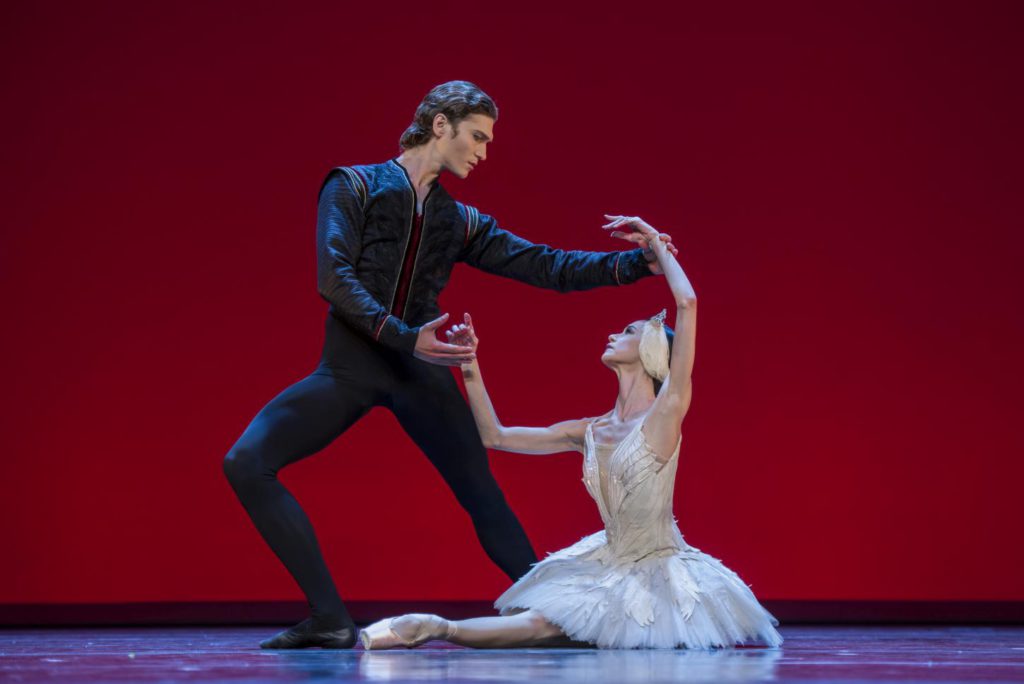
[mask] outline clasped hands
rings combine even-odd
[[[638,217],[632,217],[612,215],[603,215],[610,222],[602,226],[606,230],[611,230],[611,237],[623,239],[643,247],[643,253],[649,268],[653,274],[660,275],[664,273],[657,256],[657,252],[660,247],[665,247],[674,256],[678,256],[678,250],[672,242],[672,238],[669,234],[660,232]],[[629,233],[620,229],[628,227]]]
[[[455,325],[446,331],[447,343],[437,340],[436,331],[447,322],[450,315],[446,313],[421,327],[414,352],[415,357],[436,365],[457,366],[470,363],[475,360],[478,341],[472,326],[472,319],[468,313],[464,314],[464,323]]]

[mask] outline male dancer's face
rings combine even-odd
[[[493,139],[494,120],[485,115],[472,114],[458,122],[457,127],[446,126],[446,130],[437,140],[436,151],[440,155],[442,167],[460,178],[466,178],[476,165],[486,159],[487,146]]]

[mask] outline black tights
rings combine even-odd
[[[527,572],[536,558],[526,535],[492,475],[473,417],[448,367],[435,366],[378,347],[329,321],[324,359],[314,373],[285,389],[259,412],[224,458],[224,473],[263,538],[306,594],[317,628],[332,629],[351,624],[351,620],[325,564],[312,525],[296,499],[277,479],[278,470],[322,450],[374,406],[385,406],[393,412],[402,427],[430,459],[471,518],[482,547],[495,564],[514,581]]]

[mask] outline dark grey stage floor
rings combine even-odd
[[[429,681],[436,682],[609,682],[766,681],[817,681],[1024,682],[1024,627],[991,627],[795,626],[782,629],[787,643],[779,650],[749,648],[717,651],[618,651],[531,649],[495,651],[468,650],[436,642],[412,651],[260,651],[256,642],[275,630],[249,627],[42,629],[0,630],[0,681],[175,682]]]

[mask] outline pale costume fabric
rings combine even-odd
[[[572,639],[606,648],[710,648],[754,642],[776,647],[783,642],[775,618],[762,607],[746,584],[720,561],[685,543],[672,514],[672,498],[680,444],[665,465],[659,463],[644,438],[641,423],[618,446],[595,444],[591,424],[587,424],[582,479],[600,511],[605,529],[543,559],[495,601],[495,606],[504,615],[531,608],[559,627]]]

